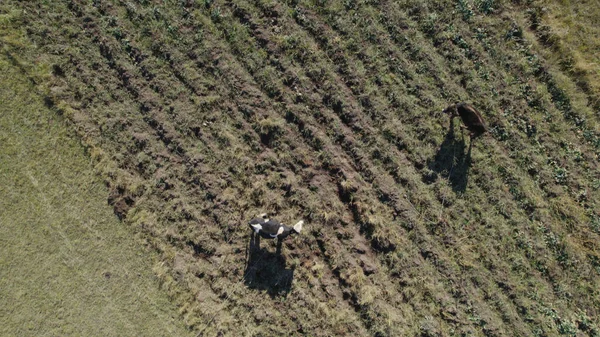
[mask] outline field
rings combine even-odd
[[[36,94],[34,87],[5,55],[0,55],[0,144],[0,264],[0,336],[141,336],[190,335],[165,293],[159,289],[159,282],[152,272],[153,263],[159,263],[154,255],[150,254],[132,237],[134,233],[119,222],[106,202],[106,189],[101,180],[95,175],[82,147],[67,130],[61,118],[44,106],[43,97]]]
[[[584,43],[577,37],[596,31],[597,9],[586,10],[585,3],[555,2],[479,0],[437,1],[428,5],[417,1],[323,1],[319,0],[73,1],[6,1],[0,4],[1,51],[44,97],[44,102],[80,140],[96,172],[108,188],[105,195],[124,228],[158,257],[153,272],[189,330],[200,336],[600,336],[600,169],[600,131],[598,109],[597,39]],[[279,255],[274,241],[254,242],[246,221],[265,211],[288,225],[304,218],[304,232],[286,240]],[[440,111],[455,101],[469,101],[482,112],[491,132],[473,141]]]

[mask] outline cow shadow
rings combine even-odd
[[[265,248],[260,248],[260,243],[261,237],[252,231],[248,248],[248,257],[244,274],[244,282],[247,288],[265,291],[273,298],[281,296],[287,296],[291,289],[294,273],[294,268],[286,268],[286,262],[284,257],[281,253],[281,242],[278,241],[276,253],[270,252]]]
[[[429,169],[448,180],[454,192],[464,192],[467,186],[469,171],[471,164],[471,153],[472,141],[469,141],[469,146],[467,150],[465,141],[464,132],[459,139],[456,138],[453,125],[451,121],[449,129],[441,145],[433,159],[428,161],[428,165]]]

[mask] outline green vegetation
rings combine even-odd
[[[132,231],[122,226],[106,203],[106,188],[95,174],[81,146],[66,129],[62,119],[52,110],[45,106],[43,98],[36,94],[36,89],[23,75],[16,64],[2,54],[0,58],[0,161],[0,279],[0,336],[142,336],[189,335],[174,306],[160,289],[152,270],[152,254],[141,246]]]
[[[110,190],[109,202],[128,228],[157,252],[161,262],[153,269],[189,328],[203,336],[305,335],[444,336],[597,336],[600,332],[600,282],[599,187],[600,130],[593,70],[580,77],[562,59],[571,39],[552,32],[566,1],[551,7],[551,14],[535,1],[468,0],[427,3],[412,1],[293,0],[287,1],[152,1],[88,2],[71,0],[33,3],[12,1],[1,4],[4,51],[26,74],[84,144],[95,168]],[[274,242],[251,243],[246,221],[265,210],[289,225],[304,217],[306,230],[284,243],[281,257],[275,254]],[[440,110],[457,100],[471,102],[483,113],[491,132],[471,144]],[[36,46],[24,53],[21,45]]]

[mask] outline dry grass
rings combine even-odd
[[[600,46],[598,18],[600,14],[596,1],[554,1],[549,3],[544,3],[541,21],[543,36],[547,36],[548,43],[555,53],[553,60],[558,66],[564,69],[566,73],[570,75],[581,90],[588,94],[590,100],[589,104],[597,110],[600,105],[600,55]]]

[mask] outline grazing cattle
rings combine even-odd
[[[302,220],[297,223],[292,227],[289,227],[273,219],[269,219],[266,214],[262,214],[257,218],[253,219],[249,222],[249,226],[259,235],[264,238],[268,239],[272,239],[276,238],[280,241],[290,235],[299,233],[301,232],[304,221]]]
[[[449,113],[451,120],[455,117],[460,116],[462,121],[464,125],[462,128],[467,128],[470,132],[470,136],[471,140],[478,137],[487,131],[487,128],[480,113],[472,106],[466,103],[458,103],[450,106],[443,110],[443,113]]]

